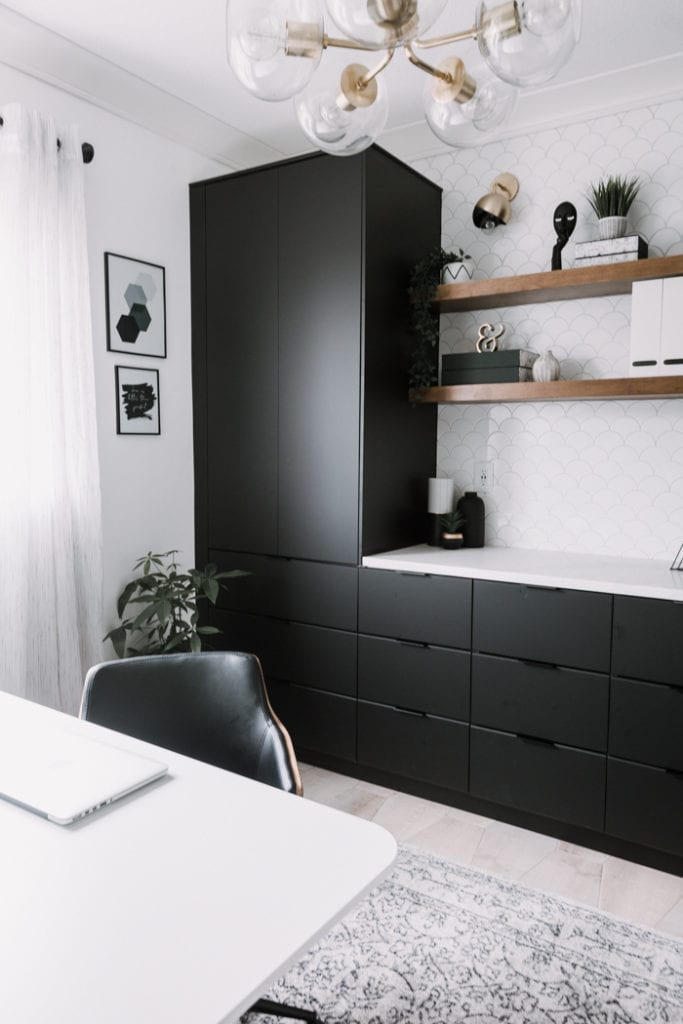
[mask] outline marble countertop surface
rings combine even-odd
[[[669,570],[670,562],[651,560],[513,548],[491,547],[448,550],[423,544],[364,557],[362,563],[365,567],[413,573],[462,577],[659,599],[683,601],[683,572]]]

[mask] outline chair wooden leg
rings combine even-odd
[[[307,1024],[324,1024],[314,1011],[297,1008],[289,1005],[266,999],[258,999],[247,1012],[252,1013],[269,1014],[288,1019],[299,1020],[307,1022]]]

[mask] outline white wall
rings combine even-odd
[[[494,464],[494,490],[486,496],[487,544],[672,559],[683,538],[683,399],[668,400],[439,406],[437,464],[439,475],[454,477],[457,493],[472,488],[474,463],[483,459]],[[443,247],[461,246],[476,259],[479,277],[494,277],[549,270],[554,236],[552,213],[562,199],[575,203],[579,217],[575,235],[565,250],[564,266],[572,266],[573,242],[598,235],[585,195],[590,183],[607,174],[639,174],[644,185],[631,213],[630,224],[650,242],[650,256],[683,254],[683,99],[464,150],[452,150],[414,162],[415,168],[444,187]],[[501,321],[507,325],[506,346],[550,350],[560,359],[562,378],[628,376],[630,295],[463,313],[442,318],[442,352],[471,351],[480,322]],[[485,233],[473,227],[471,216],[474,203],[502,170],[514,173],[521,183],[509,225]]]
[[[225,167],[50,86],[0,64],[0,103],[20,102],[48,114],[65,123],[78,123],[83,138],[95,146],[95,159],[85,170],[99,443],[102,479],[105,631],[115,622],[115,598],[137,557],[148,550],[181,549],[187,565],[194,563],[194,548],[188,182],[226,172]],[[110,251],[164,265],[166,269],[167,358],[163,361],[107,352],[104,297],[104,251]],[[117,436],[116,428],[114,365],[150,366],[160,371],[161,436]]]

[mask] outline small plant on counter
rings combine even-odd
[[[440,247],[436,247],[414,266],[410,279],[412,328],[417,340],[413,348],[409,373],[410,387],[416,389],[428,387],[438,382],[438,348],[440,333],[439,314],[433,310],[433,303],[437,287],[440,283],[442,267],[448,263],[461,262],[470,258],[461,248],[454,252],[449,252]]]
[[[609,217],[626,217],[636,197],[641,186],[639,178],[635,176],[629,179],[616,176],[600,180],[597,184],[592,186],[588,196],[589,202],[598,219]]]
[[[463,514],[457,510],[441,515],[440,520],[443,533],[450,534],[460,534],[465,523],[465,518]]]
[[[199,625],[199,603],[204,600],[215,606],[221,589],[226,589],[222,580],[250,574],[241,570],[219,572],[216,565],[209,563],[202,569],[193,568],[181,572],[177,559],[178,551],[172,550],[158,554],[149,552],[135,563],[134,569],[140,573],[125,586],[118,598],[116,610],[122,623],[107,634],[104,640],[110,640],[118,657],[188,651],[195,653],[202,650],[202,637],[221,633],[215,626]]]

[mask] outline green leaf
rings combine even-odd
[[[192,653],[199,653],[201,650],[201,641],[198,635],[195,632],[190,638],[190,649]]]
[[[220,634],[222,631],[216,627],[210,626],[201,626],[197,628],[197,633],[204,635],[213,635]]]
[[[205,580],[203,587],[204,593],[215,606],[218,597],[220,588],[218,583],[213,577]]]
[[[123,627],[119,627],[113,630],[104,638],[105,640],[109,639],[111,642],[117,655],[121,659],[125,657],[125,651],[127,634],[125,629]]]
[[[131,581],[122,591],[118,598],[117,605],[117,613],[120,619],[122,618],[127,604],[138,585],[138,581]]]

